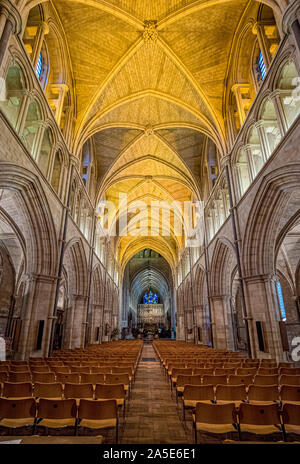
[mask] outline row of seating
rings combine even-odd
[[[269,433],[279,429],[284,434],[283,418],[283,409],[288,404],[298,409],[300,405],[300,369],[289,363],[278,363],[274,360],[250,360],[235,356],[229,351],[219,352],[208,347],[196,347],[183,341],[179,342],[175,341],[170,343],[156,341],[153,345],[160,360],[162,368],[166,374],[166,378],[170,381],[171,391],[175,388],[177,405],[180,397],[182,406],[182,419],[186,420],[185,411],[191,409],[196,442],[197,438],[197,430],[208,431],[216,433],[236,430],[240,439],[241,426],[243,422],[243,431],[248,421],[251,426],[269,425],[264,423],[265,418],[261,424],[259,414],[264,414],[265,408],[269,411],[276,411],[279,428],[274,428],[275,421],[270,423],[272,427],[262,428]],[[234,414],[235,420],[231,419],[225,427],[224,415],[230,417]],[[299,423],[292,418],[292,424],[298,427]],[[253,411],[245,416],[245,406],[247,411]],[[248,418],[253,415],[252,423]],[[230,356],[230,362],[226,361]],[[247,415],[246,421],[242,422]]]
[[[58,381],[63,383],[67,382],[78,383],[84,383],[89,382],[94,383],[94,379],[99,382],[99,379],[107,379],[111,381],[111,383],[118,383],[122,382],[117,378],[125,379],[126,384],[130,384],[134,376],[133,371],[126,369],[110,368],[105,370],[101,373],[90,373],[89,371],[83,370],[83,372],[73,373],[66,373],[58,371],[56,372],[43,373],[35,372],[30,373],[28,372],[20,372],[16,373],[12,372],[8,373],[0,373],[0,382],[26,382],[30,381],[47,382],[51,382]]]
[[[0,426],[6,427],[8,433],[12,428],[30,425],[32,433],[39,433],[41,426],[52,428],[60,428],[63,434],[66,426],[73,427],[76,435],[81,426],[92,428],[105,428],[116,427],[116,442],[118,442],[118,430],[119,418],[118,409],[123,409],[123,423],[125,419],[125,412],[129,405],[131,387],[143,346],[142,341],[120,341],[105,344],[88,346],[84,349],[63,350],[55,351],[50,358],[31,358],[27,361],[6,361],[0,363],[1,396],[0,401]]]
[[[300,405],[296,406],[288,403],[284,405],[282,409],[276,404],[256,405],[244,403],[237,409],[234,403],[220,404],[209,404],[201,402],[197,402],[196,407],[192,416],[195,441],[197,444],[197,436],[198,432],[224,433],[232,432],[236,432],[239,440],[243,440],[243,433],[247,432],[264,435],[281,432],[283,441],[287,441],[287,433],[300,433]]]
[[[38,427],[46,427],[49,434],[48,428],[53,428],[72,427],[74,435],[78,435],[78,427],[84,427],[94,429],[115,428],[116,438],[116,443],[118,443],[118,429],[119,421],[117,400],[104,400],[80,399],[77,403],[75,399],[58,399],[53,400],[49,399],[41,398],[38,401],[33,398],[15,399],[8,399],[0,398],[0,426],[8,428],[8,429],[27,426],[31,428],[31,434],[37,434],[39,430]]]
[[[271,386],[276,385],[277,387],[281,387],[284,385],[288,385],[298,387],[300,390],[300,376],[291,376],[283,375],[279,378],[272,376],[261,376],[257,375],[253,377],[251,376],[237,376],[239,375],[221,376],[213,375],[211,376],[207,375],[203,376],[199,375],[178,375],[177,380],[173,384],[177,392],[181,392],[185,385],[207,385],[211,384],[215,386],[219,384],[225,384],[233,386],[236,385],[244,385],[247,389],[250,385],[263,386]]]
[[[244,402],[248,402],[254,404],[278,403],[282,404],[287,402],[300,405],[300,388],[295,386],[283,385],[279,390],[276,385],[270,386],[262,386],[250,385],[248,388],[243,385],[220,385],[184,385],[183,389],[177,397],[181,398],[183,407],[195,407],[198,401],[217,402],[234,402],[237,406]]]

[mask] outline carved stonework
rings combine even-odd
[[[157,24],[157,20],[145,20],[144,23],[144,27],[143,38],[145,42],[154,42],[156,41],[158,37]]]
[[[152,126],[150,125],[148,125],[145,129],[145,134],[146,136],[150,136],[154,134],[154,131]]]

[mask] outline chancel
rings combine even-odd
[[[300,419],[300,90],[300,0],[87,0],[0,0],[0,441],[18,435],[26,442],[92,439],[106,444],[155,443],[160,444],[199,443],[299,441]],[[122,459],[122,455],[110,454],[108,459]]]

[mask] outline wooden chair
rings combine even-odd
[[[280,389],[280,398],[282,403],[286,403],[287,402],[291,404],[300,405],[300,386],[286,385],[282,385]]]
[[[196,405],[195,415],[193,413],[193,425],[194,431],[195,443],[197,443],[197,431],[215,433],[220,433],[237,432],[238,428],[236,411],[234,403],[222,404],[210,404],[199,402]]]
[[[62,384],[69,383],[80,383],[80,375],[77,373],[58,373],[57,372],[56,377],[57,382],[64,383]]]
[[[32,383],[28,382],[20,383],[5,382],[3,386],[3,391],[2,395],[3,397],[12,399],[15,398],[25,398],[32,397]]]
[[[8,381],[11,382],[20,382],[18,383],[25,382],[31,382],[31,375],[29,371],[19,372],[10,371],[8,377]]]
[[[283,430],[281,424],[279,405],[277,404],[263,404],[259,405],[253,404],[242,403],[239,409],[238,414],[241,437],[243,432],[248,432],[258,434],[269,434],[280,431],[283,435]]]
[[[214,389],[213,385],[185,385],[182,398],[182,405],[183,419],[185,422],[185,410],[191,408],[195,408],[198,401],[205,402],[209,403],[209,404],[213,402],[215,397],[214,394]]]
[[[60,383],[52,382],[54,383],[49,383],[36,382],[34,385],[33,396],[36,398],[44,398],[56,400],[58,399],[62,399],[63,395],[63,393],[62,384]]]
[[[112,399],[116,401],[118,406],[123,408],[123,418],[125,418],[126,402],[126,392],[123,384],[97,384],[95,387],[95,399],[98,400],[103,400]]]
[[[228,384],[231,385],[239,385],[243,384],[244,385],[247,387],[251,384],[253,383],[253,379],[252,375],[244,375],[246,376],[240,375],[230,375],[228,379]]]
[[[245,385],[241,384],[242,385],[216,385],[216,391],[215,395],[217,404],[234,403],[236,407],[239,407],[241,403],[246,401],[247,397],[247,393],[246,390]]]
[[[279,392],[277,384],[275,385],[266,386],[256,385],[250,385],[248,391],[248,399],[250,403],[255,404],[268,404],[281,401],[280,400],[279,396]]]
[[[53,400],[42,398],[40,398],[39,403],[37,414],[37,418],[36,425],[41,426],[48,428],[74,427],[74,436],[76,433],[76,422],[77,408],[75,399],[69,399]]]
[[[81,383],[90,383],[94,385],[95,385],[98,383],[104,383],[105,381],[105,375],[100,373],[101,374],[92,374],[94,373],[89,374],[85,373],[81,373],[80,375]]]
[[[55,373],[51,372],[45,373],[40,373],[32,372],[32,382],[34,383],[38,382],[45,383],[52,383],[56,381]]]
[[[260,367],[257,371],[257,375],[277,375],[278,377],[278,368],[267,368],[263,367],[263,368]]]
[[[85,427],[95,429],[111,428],[115,428],[116,432],[116,443],[118,443],[118,408],[116,400],[100,400],[96,401],[92,400],[80,400],[78,412],[78,427]]]
[[[219,384],[227,384],[227,376],[225,375],[205,375],[202,377],[202,381],[203,385],[211,385],[211,384],[215,386]]]
[[[17,399],[12,399],[0,398],[0,426],[7,427],[11,429],[14,428],[28,426],[32,427],[32,434],[34,430],[36,410],[36,404],[33,398]]]
[[[277,374],[273,375],[262,375],[256,374],[258,375],[255,375],[253,384],[256,385],[274,385],[278,384],[278,376]]]
[[[300,434],[300,406],[299,404],[295,404],[285,403],[283,406],[282,414],[283,426],[284,430],[285,440],[286,442],[286,432],[291,433]]]
[[[300,386],[300,375],[290,375],[284,374],[280,376],[279,380],[279,384],[282,385],[289,385]]]
[[[69,399],[73,398],[76,399],[77,405],[79,405],[79,400],[82,399],[93,399],[94,393],[93,389],[93,385],[90,383],[80,383],[82,384],[74,383],[76,384],[70,383],[66,383],[64,387],[64,397],[65,399]]]

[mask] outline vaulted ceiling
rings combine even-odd
[[[134,200],[143,200],[149,209],[152,200],[179,201],[200,200],[207,145],[213,141],[220,157],[226,153],[225,129],[223,110],[224,96],[229,60],[236,31],[245,14],[256,14],[260,3],[251,0],[54,0],[50,3],[61,23],[68,46],[76,99],[76,109],[74,151],[79,157],[83,143],[91,137],[93,142],[98,182],[98,199],[107,199],[117,204],[119,192],[127,193],[129,203]],[[183,237],[177,237],[173,229],[168,237],[163,235],[161,218],[155,225],[160,231],[158,236],[152,236],[146,218],[140,217],[139,223],[142,236],[127,235],[116,239],[116,256],[123,268],[133,254],[146,247],[152,248],[163,255],[171,266],[175,265],[185,244]],[[29,0],[31,5],[36,4],[38,0]]]

